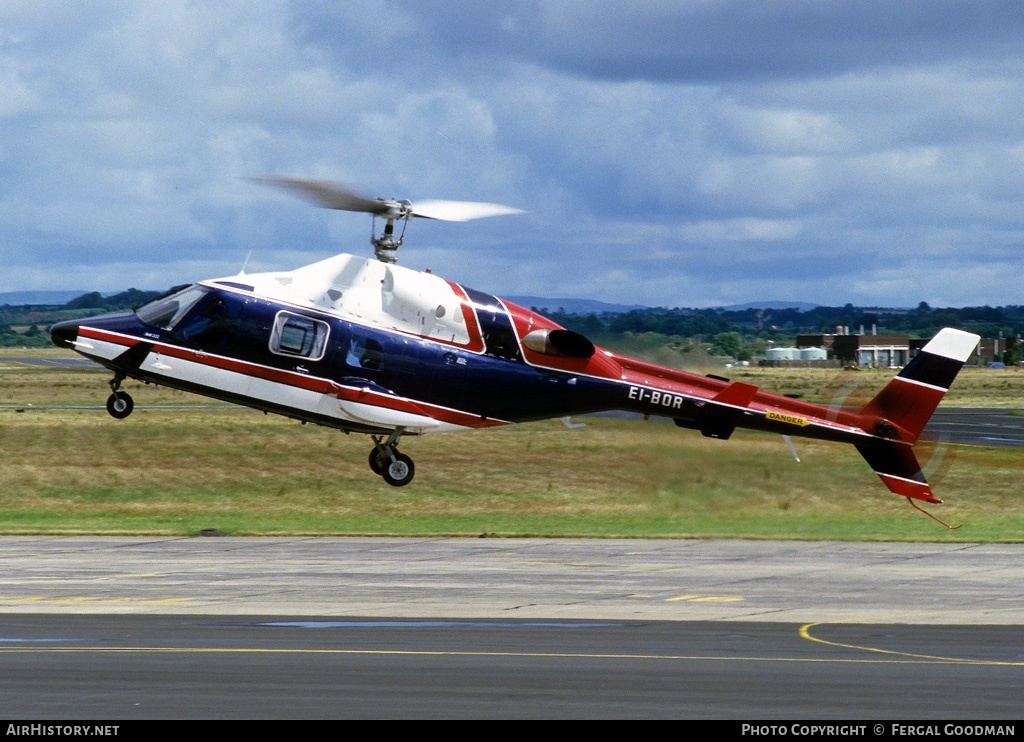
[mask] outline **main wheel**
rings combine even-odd
[[[384,466],[381,459],[381,455],[378,449],[375,447],[370,451],[369,458],[369,466],[373,473],[379,476],[382,476],[384,471]]]
[[[131,396],[124,392],[117,391],[111,394],[107,401],[106,406],[108,413],[113,417],[117,419],[123,419],[127,417],[132,413],[134,404]]]
[[[383,468],[382,475],[385,481],[390,485],[397,487],[403,486],[412,481],[415,469],[413,462],[409,456],[395,451],[394,460],[385,459],[383,463]]]

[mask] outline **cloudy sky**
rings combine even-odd
[[[369,196],[490,201],[519,207],[528,213],[457,224],[418,220],[411,223],[399,261],[501,295],[592,298],[610,302],[697,307],[766,300],[889,306],[1024,304],[1024,3],[866,0],[697,0],[333,1],[1,0],[0,10],[0,290],[161,288],[195,279],[253,271],[290,269],[343,251],[369,255],[369,216],[324,210],[242,178],[254,175],[310,176],[352,183]]]

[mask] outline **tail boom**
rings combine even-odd
[[[939,403],[978,343],[980,336],[945,327],[862,409],[839,409],[763,392],[751,384],[710,376],[699,376],[619,356],[609,356],[619,367],[618,379],[631,385],[628,394],[629,404],[622,409],[672,417],[678,427],[695,429],[710,438],[728,439],[736,428],[741,428],[853,444],[886,485],[895,494],[929,502],[941,502],[932,492],[912,449]]]

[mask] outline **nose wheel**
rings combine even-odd
[[[369,465],[372,471],[383,478],[389,485],[397,487],[404,486],[412,481],[415,471],[415,467],[411,457],[397,451],[398,440],[401,436],[402,429],[398,429],[390,435],[385,442],[378,436],[372,436],[375,444],[369,455]]]
[[[119,391],[120,384],[125,376],[119,375],[110,381],[110,385],[112,392],[106,403],[106,407],[109,414],[116,419],[123,419],[129,416],[133,412],[134,404],[132,397],[127,393]]]
[[[129,416],[133,410],[134,405],[132,397],[126,393],[122,392],[116,392],[111,394],[106,403],[106,407],[109,414],[116,419],[123,419]]]

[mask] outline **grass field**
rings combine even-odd
[[[5,351],[0,356],[0,533],[197,534],[208,528],[230,534],[370,534],[490,536],[717,537],[980,542],[1024,542],[1024,452],[1012,449],[922,444],[918,451],[936,491],[947,503],[926,508],[960,530],[948,530],[888,492],[852,447],[796,439],[802,463],[796,463],[779,436],[738,432],[728,441],[712,440],[663,422],[586,418],[586,427],[570,430],[555,421],[475,432],[404,439],[402,448],[417,462],[416,480],[406,488],[392,489],[368,471],[369,439],[225,405],[160,387],[125,383],[136,400],[136,412],[124,422],[111,419],[101,407],[107,395],[107,372],[33,367],[4,361],[25,352]],[[892,372],[755,369],[732,369],[733,377],[813,401],[852,401],[881,387]],[[1024,408],[1024,372],[967,369],[961,376],[947,404]]]

